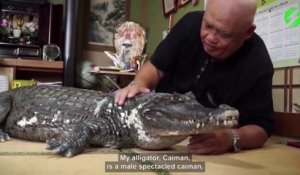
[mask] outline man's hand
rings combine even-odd
[[[210,155],[214,155],[221,154],[226,152],[232,148],[232,138],[233,140],[231,133],[229,129],[222,129],[224,130],[219,130],[207,133],[204,133],[192,136],[192,137],[189,141],[188,147],[188,151],[193,154]]]
[[[220,130],[217,130],[209,133],[205,133],[197,135],[192,136],[192,137],[188,146],[188,151],[193,154],[212,155],[221,154],[227,152],[232,148],[233,138],[230,129],[224,129]],[[250,149],[262,147],[267,140],[268,139],[268,135],[264,129],[259,126],[255,125],[246,125],[237,129],[241,142],[243,150],[244,149]]]
[[[146,62],[137,73],[137,74],[134,79],[134,82],[130,84],[130,85],[118,91],[115,95],[115,103],[119,105],[123,105],[126,100],[131,98],[135,96],[135,95],[148,93],[157,86],[158,83],[162,76],[162,72],[155,67],[152,63],[148,62]]]
[[[119,105],[123,105],[127,98],[128,100],[136,95],[140,94],[149,93],[150,91],[150,89],[144,87],[137,84],[138,83],[134,83],[116,92],[115,97],[115,103]]]

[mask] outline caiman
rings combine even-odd
[[[167,148],[180,142],[188,136],[221,128],[229,128],[237,125],[238,116],[239,114],[237,110],[227,105],[222,105],[214,109],[205,107],[198,103],[192,93],[180,94],[176,93],[172,94],[166,93],[150,93],[137,96],[127,101],[124,105],[120,106],[114,104],[114,95],[93,90],[67,87],[43,86],[34,86],[32,87],[22,87],[4,92],[0,93],[0,126],[3,128],[0,131],[0,142],[4,142],[11,139],[9,136],[26,140],[37,141],[46,141],[48,149],[64,156],[71,157],[84,151],[87,146],[92,145],[104,147],[116,148],[137,147],[150,150]]]

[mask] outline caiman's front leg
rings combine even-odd
[[[4,132],[0,129],[0,142],[4,142],[10,140],[10,138],[8,134]]]
[[[50,140],[47,140],[47,149],[52,150],[58,154],[61,154],[67,157],[72,157],[84,151],[85,148],[89,145],[91,140],[94,135],[99,133],[103,131],[103,123],[98,121],[83,121],[78,123],[66,125],[64,126],[63,131],[60,135],[55,138],[51,138]]]
[[[11,106],[12,100],[10,95],[8,94],[1,93],[0,96],[0,126],[2,126],[6,119],[10,110],[11,110]],[[8,140],[10,140],[10,138],[8,134],[4,132],[0,129],[0,142],[4,142]]]

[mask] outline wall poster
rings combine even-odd
[[[263,39],[267,47],[269,53],[271,57],[274,67],[284,67],[298,65],[300,57],[300,0],[280,0],[274,1],[274,0],[266,4],[266,1],[262,1],[258,5],[259,7],[256,14],[255,21],[256,27],[257,27],[255,32]]]

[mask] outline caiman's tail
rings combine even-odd
[[[11,94],[6,92],[2,92],[1,94],[0,92],[0,126],[2,125],[11,109],[12,102],[12,98]]]

